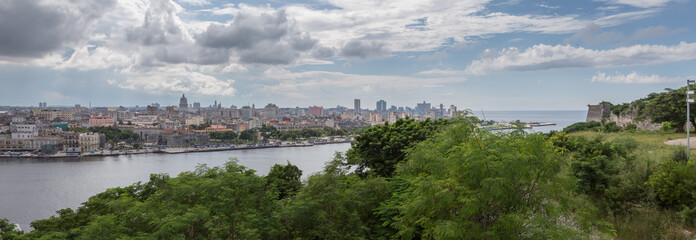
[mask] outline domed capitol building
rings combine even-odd
[[[186,109],[188,108],[188,104],[187,99],[183,93],[181,99],[180,97],[179,109]]]

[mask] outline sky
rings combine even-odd
[[[226,107],[274,103],[280,107],[341,106],[352,108],[354,99],[361,99],[362,107],[374,109],[376,101],[383,99],[390,105],[413,107],[421,101],[475,110],[581,110],[605,100],[614,103],[628,102],[665,89],[683,87],[686,79],[696,79],[696,0],[578,0],[574,1],[478,0],[349,1],[343,0],[253,1],[181,0],[0,0],[0,106],[38,106],[38,102],[47,102],[49,106],[80,104],[84,106],[144,106],[156,102],[163,106],[176,105],[183,93],[190,103],[199,102],[206,107],[217,101]]]

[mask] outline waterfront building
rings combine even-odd
[[[60,133],[60,135],[62,138],[64,142],[63,149],[67,154],[69,152],[74,153],[78,153],[80,152],[79,143],[79,133],[73,132],[69,132],[65,131]]]
[[[37,125],[33,123],[20,123],[12,122],[10,126],[11,136],[12,139],[30,139],[38,136],[39,135],[39,131]]]
[[[164,145],[168,147],[184,147],[199,144],[208,144],[210,139],[208,133],[202,133],[194,132],[190,130],[166,130],[162,132],[160,140],[159,145]]]
[[[84,153],[87,152],[94,152],[99,150],[100,142],[100,135],[95,133],[81,133],[78,138],[79,148],[80,148],[80,152]]]

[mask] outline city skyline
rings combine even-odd
[[[182,94],[203,106],[215,101],[230,105],[280,103],[284,106],[352,106],[351,99],[362,99],[362,106],[373,106],[376,101],[384,99],[389,105],[406,106],[425,100],[434,104],[456,105],[462,109],[507,110],[580,110],[604,100],[614,103],[630,102],[650,93],[683,86],[687,78],[695,78],[696,36],[692,23],[696,20],[690,10],[696,9],[696,0],[598,0],[554,2],[525,0],[431,1],[392,2],[374,1],[353,2],[321,0],[295,1],[139,0],[79,1],[10,1],[0,7],[0,82],[5,90],[0,96],[1,106],[36,106],[45,102],[49,105],[142,106],[155,102],[175,105]]]

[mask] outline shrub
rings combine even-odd
[[[601,128],[602,124],[598,122],[594,121],[590,121],[592,122],[581,122],[575,123],[563,129],[563,132],[570,133],[574,132],[591,131],[597,131]]]
[[[628,123],[630,124],[627,124],[624,128],[625,131],[629,131],[634,132],[636,129],[637,131],[637,125],[633,123]]]
[[[659,203],[663,206],[667,207],[688,206],[694,206],[696,203],[696,166],[693,164],[688,164],[675,161],[665,161],[664,163],[660,164],[647,181],[647,184],[654,190],[657,195]]]

